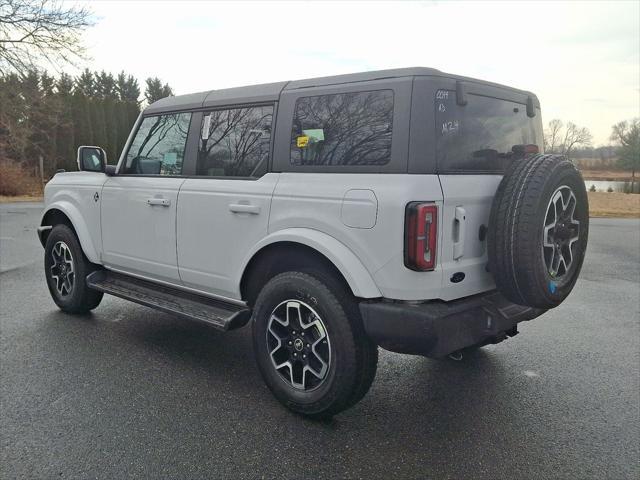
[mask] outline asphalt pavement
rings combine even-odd
[[[225,334],[109,296],[93,314],[78,317],[60,313],[48,295],[42,268],[42,250],[35,233],[41,204],[2,204],[0,212],[0,478],[366,478],[544,479],[553,478],[640,478],[640,220],[592,219],[587,258],[578,285],[565,303],[536,320],[519,325],[521,334],[496,346],[490,346],[458,362],[381,352],[377,377],[368,395],[355,407],[327,422],[310,421],[285,410],[271,395],[256,369],[248,328]]]

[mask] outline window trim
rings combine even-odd
[[[164,112],[145,115],[144,112],[140,115],[134,127],[135,131],[130,137],[118,163],[116,175],[123,177],[141,177],[164,178],[186,178],[189,176],[184,174],[187,163],[189,142],[192,130],[194,114],[193,110],[180,110],[178,111]],[[146,118],[157,117],[165,115],[176,115],[185,113],[190,114],[189,124],[183,152],[183,162],[180,176],[179,175],[146,174],[124,173],[120,173],[121,169],[126,169],[127,159],[132,146],[143,123]]]

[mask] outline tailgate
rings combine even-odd
[[[461,175],[439,175],[444,200],[442,216],[440,257],[439,262],[443,272],[442,279],[442,300],[449,300],[479,293],[495,288],[493,278],[487,270],[487,242],[486,237],[492,201],[503,175]]]

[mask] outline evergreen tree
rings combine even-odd
[[[116,87],[116,83],[112,74],[101,71],[100,73],[96,72],[94,74],[94,80],[95,96],[96,98],[105,99],[109,98],[112,99],[117,99]]]
[[[619,156],[618,161],[618,165],[622,168],[628,169],[632,171],[631,189],[631,193],[635,193],[636,171],[640,169],[640,118],[635,118],[631,120],[620,122],[612,127],[611,140],[617,142],[620,146],[617,152]]]
[[[56,164],[61,168],[68,170],[74,170],[76,152],[75,147],[76,143],[75,138],[73,107],[73,78],[63,72],[56,83],[56,94],[59,100],[60,108],[60,114],[57,132]]]
[[[124,70],[118,74],[115,87],[119,100],[123,102],[139,103],[140,89],[138,82],[132,75],[125,75]]]
[[[25,125],[26,115],[26,109],[25,100],[21,92],[21,80],[17,74],[12,73],[5,76],[0,76],[0,160],[8,160],[21,161],[24,149],[27,142],[28,130]]]
[[[104,108],[102,102],[95,98],[89,100],[89,110],[91,122],[93,130],[93,144],[96,145],[101,146],[106,149],[107,138],[106,131],[106,120],[104,112]]]
[[[85,69],[80,76],[76,78],[76,83],[75,88],[77,92],[83,95],[88,98],[91,98],[95,96],[95,86],[93,74],[87,69]]]
[[[43,128],[44,120],[42,117],[43,113],[42,98],[40,87],[40,76],[36,70],[30,70],[22,79],[19,88],[20,94],[23,100],[24,112],[23,125],[26,135],[26,143],[22,152],[22,159],[24,164],[32,168],[38,164],[39,158],[44,152],[45,141]]]
[[[104,71],[92,72],[86,69],[75,78],[63,73],[57,79],[44,72],[31,71],[22,76],[0,73],[0,161],[12,160],[21,163],[33,172],[40,156],[44,157],[45,173],[51,175],[59,166],[68,170],[76,170],[76,154],[78,145],[101,145],[107,152],[110,163],[116,162],[140,111],[140,88],[135,78],[122,72],[115,77]],[[160,85],[160,93],[171,92],[167,85]]]
[[[48,73],[44,71],[40,77],[40,83],[41,91],[42,95],[47,96],[52,96],[54,92],[55,83],[55,79],[47,74]]]
[[[74,83],[72,77],[66,73],[62,73],[60,77],[56,83],[56,90],[59,95],[63,98],[68,99],[73,92]]]
[[[87,92],[86,85],[87,76],[86,75],[82,84],[77,77],[75,82],[76,86],[73,93],[72,100],[72,110],[73,122],[74,138],[78,146],[81,145],[94,145],[94,139],[90,113],[89,109],[90,97],[84,92]]]
[[[148,104],[152,104],[156,101],[169,96],[173,96],[173,91],[171,87],[166,83],[163,85],[160,79],[156,77],[151,78],[147,78],[146,83],[145,98]]]

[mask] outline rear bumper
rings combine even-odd
[[[534,319],[546,311],[514,304],[495,291],[481,294],[449,302],[433,301],[417,304],[388,301],[363,301],[360,306],[365,329],[370,338],[383,348],[394,352],[436,357],[440,357],[469,346],[485,343],[496,343],[509,336],[515,335],[517,322]]]

